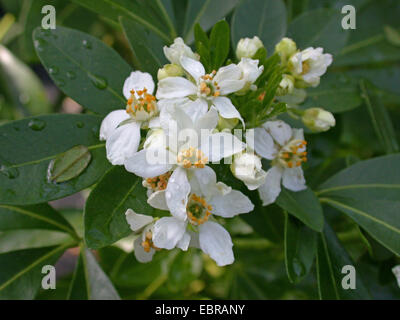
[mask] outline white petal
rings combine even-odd
[[[100,129],[100,140],[107,140],[115,130],[121,122],[130,118],[129,114],[124,110],[115,110],[117,111],[113,111],[106,116],[103,120]]]
[[[154,90],[155,85],[151,75],[149,73],[145,73],[140,71],[135,71],[130,74],[130,75],[125,81],[123,89],[123,93],[126,99],[130,99],[131,95],[130,91],[133,90],[137,91],[138,90],[142,90],[145,88],[147,89],[149,94],[152,94]]]
[[[165,190],[158,190],[160,191],[153,192],[148,198],[147,203],[154,208],[162,210],[169,210],[166,201],[165,194]]]
[[[141,229],[152,222],[153,221],[153,217],[147,215],[139,214],[135,212],[131,209],[128,209],[125,214],[126,215],[126,219],[131,229],[135,232],[139,231]]]
[[[265,182],[258,190],[259,190],[260,197],[262,201],[264,206],[268,205],[274,202],[279,195],[281,191],[281,187],[282,169],[276,166],[272,166],[267,172],[267,174]]]
[[[136,153],[125,161],[125,166],[126,170],[139,176],[143,178],[153,178],[165,173],[171,169],[173,166],[167,163],[161,163],[157,164],[152,162],[148,162],[148,157],[147,153],[153,151],[149,149],[145,149]]]
[[[107,139],[106,144],[107,157],[110,162],[114,165],[123,165],[128,157],[132,157],[137,151],[139,146],[140,140],[140,124],[136,122],[132,122],[121,126],[116,129],[111,136]]]
[[[217,179],[216,174],[212,168],[208,166],[206,166],[203,168],[194,170],[192,173],[193,175],[191,181],[190,180],[191,185],[193,184],[200,190],[195,190],[198,192],[203,195],[207,197],[211,197],[216,190],[215,188],[217,181]],[[192,193],[196,193],[193,190]]]
[[[155,128],[161,128],[161,124],[160,117],[154,117],[156,118],[152,118],[149,122],[148,127],[152,129]]]
[[[293,136],[292,134],[292,139],[301,140],[305,140],[304,135],[304,131],[303,129],[299,129],[293,128],[292,130]]]
[[[254,146],[256,153],[260,155],[262,157],[270,160],[274,159],[278,151],[278,150],[270,134],[263,128],[257,128],[253,131],[255,132],[254,137]]]
[[[191,119],[195,124],[199,119],[200,119],[205,116],[208,110],[208,104],[206,100],[204,99],[197,99],[193,101],[191,101],[183,105],[182,104],[182,108],[185,112]]]
[[[233,217],[239,214],[246,213],[253,211],[254,206],[248,197],[241,192],[236,190],[232,190],[228,194],[222,195],[215,195],[209,202],[212,207],[212,213],[223,217],[228,218]]]
[[[142,263],[147,263],[151,261],[155,252],[155,251],[152,247],[149,252],[146,252],[141,244],[142,242],[142,238],[140,235],[134,242],[134,253],[137,260]]]
[[[186,79],[181,77],[168,77],[158,82],[157,99],[167,99],[180,98],[192,95],[197,93],[197,87],[193,83]]]
[[[186,170],[181,167],[177,167],[174,171],[169,179],[166,190],[165,196],[167,205],[172,215],[177,218],[183,220],[187,219],[186,209],[188,198],[190,191],[190,185],[187,176]]]
[[[211,107],[210,110],[203,115],[197,118],[196,121],[194,119],[194,123],[198,132],[202,132],[199,130],[204,129],[212,130],[217,127],[219,118],[217,110],[215,107]],[[207,108],[208,110],[208,105]]]
[[[177,247],[184,251],[188,251],[187,250],[190,244],[191,240],[191,234],[190,236],[189,232],[185,232],[183,236],[179,242],[177,243]]]
[[[278,120],[274,121],[269,121],[267,122],[263,125],[266,130],[270,133],[272,137],[276,142],[282,146],[286,144],[292,136],[292,130],[290,126],[281,120]]]
[[[282,183],[284,187],[292,191],[300,191],[306,189],[305,181],[303,171],[301,167],[298,167],[294,168],[286,168],[283,172],[283,176]]]
[[[222,67],[219,69],[214,78],[214,82],[215,80],[219,85],[223,82],[229,80],[238,80],[240,79],[242,75],[242,71],[241,70],[238,66],[234,64],[230,64],[230,65]]]
[[[223,97],[218,97],[212,100],[214,105],[217,109],[220,115],[224,118],[230,119],[235,118],[239,118],[242,123],[244,128],[245,126],[244,121],[240,114],[236,108],[232,103],[229,98]]]
[[[177,219],[173,217],[164,217],[158,220],[157,220],[154,226],[153,235],[153,242],[156,247],[170,250],[176,247],[178,243],[184,235],[186,230],[187,222]]]
[[[243,78],[243,80],[226,80],[222,82],[219,83],[220,89],[220,94],[224,96],[241,90],[242,89],[243,89],[246,84],[246,82]]]
[[[193,78],[196,82],[200,79],[199,78],[205,75],[205,70],[203,66],[200,62],[185,56],[182,56],[180,60],[182,66]]]
[[[234,262],[234,257],[232,248],[233,244],[231,238],[229,234],[223,227],[216,223],[209,221],[199,226],[199,241],[201,249],[207,254],[214,260],[215,260],[218,266],[223,266],[231,264]]]
[[[218,133],[211,134],[206,137],[202,137],[201,145],[201,149],[204,153],[210,162],[215,162],[219,161],[224,158],[229,157],[244,150],[245,146],[239,139],[230,133],[224,132],[220,132]]]

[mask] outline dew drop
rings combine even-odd
[[[97,127],[93,127],[91,131],[92,131],[95,136],[98,137],[99,135],[99,128]]]
[[[0,168],[0,173],[4,175],[8,178],[10,179],[14,179],[18,177],[19,176],[19,172],[17,168],[8,167],[4,165],[3,164]]]
[[[83,40],[82,42],[83,46],[87,49],[91,49],[92,47],[91,43],[87,40]]]
[[[56,85],[60,88],[64,86],[65,86],[65,81],[61,79],[59,79],[56,81]]]
[[[108,85],[107,80],[101,77],[88,73],[88,75],[95,87],[101,90],[102,90],[106,89]]]
[[[83,128],[84,127],[84,123],[82,122],[77,122],[76,126],[79,128]]]
[[[30,128],[35,131],[39,131],[43,130],[46,126],[46,122],[42,121],[44,120],[36,119],[32,119],[28,124],[29,128]]]
[[[53,66],[54,67],[50,67],[49,70],[48,69],[50,75],[54,75],[58,74],[59,70],[57,67]]]
[[[47,41],[41,38],[37,38],[34,42],[34,45],[36,49],[40,52],[44,51],[44,47],[47,45]]]
[[[70,71],[68,71],[66,75],[67,75],[68,78],[72,80],[76,78],[76,74],[74,72]]]

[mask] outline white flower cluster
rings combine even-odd
[[[127,100],[126,109],[113,111],[103,120],[100,131],[100,139],[106,141],[107,158],[114,165],[124,165],[126,170],[143,178],[143,186],[147,188],[148,204],[157,209],[169,212],[169,216],[154,218],[129,209],[126,213],[126,218],[131,228],[138,236],[134,244],[135,255],[140,262],[149,262],[157,250],[179,248],[186,251],[189,247],[197,247],[214,259],[220,267],[234,262],[231,235],[217,222],[219,217],[228,218],[253,211],[254,205],[244,194],[217,180],[216,174],[208,164],[233,156],[235,160],[231,166],[234,176],[243,181],[250,190],[258,189],[264,205],[274,202],[281,189],[281,180],[284,187],[296,191],[304,189],[305,185],[301,164],[306,161],[306,144],[302,130],[293,129],[280,120],[269,121],[254,130],[255,136],[244,143],[228,131],[217,131],[218,124],[225,121],[241,122],[244,129],[246,123],[230,98],[232,94],[240,96],[257,89],[255,83],[265,69],[251,56],[263,45],[257,37],[252,40],[257,42],[252,46],[250,40],[241,41],[237,50],[241,56],[237,64],[231,63],[207,74],[199,56],[178,37],[171,46],[163,49],[170,63],[159,70],[157,88],[150,74],[137,71],[132,73],[124,83],[123,93]],[[322,75],[320,66],[314,72],[315,64],[310,62],[306,74],[295,65],[294,70],[306,80],[316,84],[315,76]],[[271,168],[265,172],[262,168],[261,157],[271,160]],[[141,143],[141,132],[148,129],[146,138]],[[252,55],[245,52],[244,46],[250,46]],[[309,61],[301,56],[292,61]],[[310,72],[310,77],[304,78]]]

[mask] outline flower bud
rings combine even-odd
[[[256,36],[252,38],[243,38],[238,42],[236,51],[236,55],[239,60],[243,58],[253,58],[259,49],[264,47],[264,46],[261,40]]]
[[[199,60],[200,58],[197,54],[193,53],[192,49],[184,43],[183,39],[179,37],[175,39],[173,44],[169,47],[165,46],[164,49],[164,53],[167,59],[173,64],[180,65],[180,60],[182,56],[185,56],[195,60]]]
[[[232,130],[238,124],[239,120],[238,118],[232,118],[228,119],[220,116],[219,117],[217,128],[221,131],[225,129]]]
[[[231,166],[231,170],[234,176],[245,183],[249,190],[254,190],[261,186],[265,182],[266,176],[266,172],[262,168],[261,158],[255,154],[248,152],[244,152],[234,156],[234,160]]]
[[[330,128],[335,126],[335,119],[332,113],[321,108],[310,108],[306,110],[303,115],[302,118],[303,123],[311,130],[315,132],[321,132],[328,131]]]
[[[162,68],[158,70],[158,72],[157,77],[159,81],[166,78],[171,77],[178,77],[183,76],[184,72],[183,68],[181,66],[174,64],[167,64]]]
[[[291,75],[284,74],[281,81],[276,93],[278,96],[282,96],[290,94],[292,94],[294,89],[294,81],[295,81],[294,77],[290,76]]]
[[[288,59],[295,53],[296,53],[297,49],[296,43],[291,39],[286,37],[284,37],[275,47],[275,51],[280,55],[282,63],[287,63]]]

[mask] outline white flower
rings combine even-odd
[[[321,108],[310,108],[305,110],[302,119],[303,123],[311,130],[315,132],[322,132],[327,131],[336,124],[335,119],[332,113]]]
[[[261,40],[256,36],[252,38],[243,38],[238,42],[236,50],[236,55],[238,59],[247,58],[253,58],[259,49],[264,47],[264,46]]]
[[[275,47],[275,52],[277,52],[281,58],[281,61],[285,64],[286,64],[288,59],[294,54],[296,53],[297,49],[296,43],[291,39],[290,38],[284,37]]]
[[[287,74],[284,74],[277,90],[277,95],[282,96],[288,95],[292,94],[295,88],[294,87],[294,81],[295,79],[291,76]]]
[[[174,64],[167,64],[162,68],[158,70],[158,72],[157,77],[159,81],[168,77],[174,77],[183,76],[184,72],[182,67],[178,65]]]
[[[191,185],[191,191],[188,202],[185,207],[185,219],[171,211],[172,217],[163,217],[155,223],[153,239],[154,245],[159,248],[171,249],[177,247],[187,251],[189,245],[199,247],[214,260],[219,266],[223,266],[233,263],[234,259],[232,248],[233,245],[229,233],[221,226],[217,223],[209,220],[214,215],[229,218],[244,213],[252,211],[254,207],[250,200],[239,191],[234,190],[222,183],[217,183],[215,173],[210,167],[205,167],[191,173],[190,183]],[[171,208],[165,207],[165,211]]]
[[[192,59],[199,60],[199,56],[192,51],[190,47],[185,44],[182,38],[179,37],[174,40],[174,42],[170,47],[164,46],[164,53],[166,57],[171,63],[176,65],[180,65],[181,58],[184,56]]]
[[[294,76],[299,79],[304,81],[306,85],[309,85],[315,87],[319,85],[320,81],[320,77],[326,72],[327,68],[332,62],[332,54],[323,54],[323,48],[317,48],[315,49],[311,47],[295,54],[290,58],[289,63],[289,68]]]
[[[125,166],[126,170],[146,179],[158,177],[172,171],[168,179],[166,190],[159,190],[152,195],[157,203],[162,203],[164,198],[167,205],[173,215],[186,219],[186,206],[190,189],[188,174],[204,167],[209,162],[215,162],[244,150],[244,144],[231,134],[223,132],[211,133],[217,124],[218,119],[216,109],[212,108],[195,122],[180,108],[174,108],[167,121],[161,121],[161,125],[166,127],[161,134],[157,130],[157,137],[150,136],[145,142],[144,149],[136,153],[126,161]],[[183,140],[178,139],[183,133],[185,134]],[[149,198],[150,203],[153,200]],[[190,134],[189,138],[186,134]]]
[[[394,267],[393,266],[392,271],[397,281],[397,283],[400,289],[400,265],[398,265]]]
[[[135,256],[138,261],[143,263],[150,262],[154,254],[158,248],[154,246],[153,241],[153,230],[155,221],[153,217],[146,215],[136,213],[132,209],[128,209],[125,214],[126,214],[126,219],[132,230],[139,235],[134,242],[134,252]]]
[[[261,185],[265,183],[266,173],[262,168],[261,158],[255,154],[249,152],[239,153],[240,154],[235,155],[234,160],[231,166],[231,170],[234,176],[245,183],[249,190],[254,190],[261,186]]]
[[[140,141],[140,127],[152,127],[158,125],[158,118],[156,118],[159,112],[155,97],[152,95],[155,86],[150,74],[137,71],[132,73],[124,82],[123,93],[127,100],[127,105],[126,110],[119,110],[113,111],[105,117],[101,125],[100,132],[100,140],[106,140],[107,159],[114,165],[123,165],[125,160],[137,152]]]
[[[293,191],[300,191],[306,189],[305,181],[301,164],[307,161],[306,143],[302,129],[293,129],[282,120],[266,122],[261,128],[255,128],[255,139],[254,144],[255,150],[261,157],[272,160],[271,167],[267,172],[265,183],[258,189],[264,206],[274,202],[278,196],[281,190],[281,180],[284,187]]]
[[[236,92],[242,89],[246,83],[246,79],[243,79],[243,73],[241,68],[235,64],[231,64],[220,68],[218,72],[214,71],[210,74],[206,74],[203,65],[199,62],[185,56],[181,58],[181,64],[191,77],[192,82],[182,77],[171,77],[163,79],[158,84],[158,88],[156,96],[159,100],[166,99],[173,99],[189,97],[196,101],[202,109],[215,106],[221,116],[228,119],[237,118],[241,120],[244,126],[244,122],[239,112],[226,95]]]
[[[241,69],[242,73],[241,80],[244,80],[245,83],[243,88],[235,94],[244,94],[249,90],[256,90],[257,88],[254,84],[254,83],[263,72],[264,70],[264,66],[258,66],[259,62],[258,60],[255,60],[247,58],[242,58],[238,65],[237,66]]]

